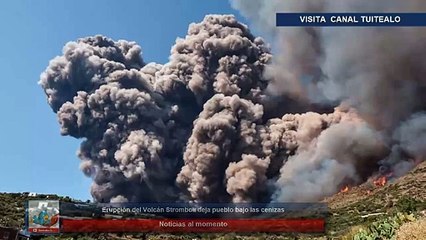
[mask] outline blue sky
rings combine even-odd
[[[84,200],[91,199],[89,192],[91,180],[85,177],[79,170],[79,159],[75,156],[80,140],[60,136],[56,116],[48,106],[43,91],[37,84],[40,74],[46,67],[50,59],[61,54],[62,47],[66,42],[89,35],[102,34],[115,39],[123,39],[135,41],[142,46],[145,62],[167,62],[170,50],[177,37],[185,37],[189,23],[201,21],[206,14],[235,14],[239,19],[244,20],[230,6],[227,0],[213,0],[209,1],[199,0],[78,0],[5,0],[0,2],[0,74],[1,78],[0,97],[1,108],[0,127],[0,192],[18,192],[27,191],[45,193],[54,193]]]

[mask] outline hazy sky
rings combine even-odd
[[[75,156],[81,140],[60,136],[59,127],[56,117],[48,105],[43,91],[37,84],[40,74],[47,66],[50,59],[61,54],[62,47],[67,42],[81,37],[98,34],[106,35],[116,40],[121,39],[136,41],[142,48],[145,62],[166,62],[176,37],[185,37],[189,23],[201,21],[206,14],[235,14],[239,20],[244,20],[230,6],[227,0],[108,0],[2,0],[0,4],[0,72],[1,76],[0,99],[1,108],[0,127],[0,160],[2,164],[0,168],[0,192],[20,192],[25,191],[66,195],[83,200],[90,199],[89,188],[91,180],[85,177],[79,169],[79,159]]]

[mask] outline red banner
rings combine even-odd
[[[325,219],[188,219],[184,220],[168,219],[61,219],[61,232],[134,232],[212,232],[287,232],[310,233],[319,233],[325,231]]]

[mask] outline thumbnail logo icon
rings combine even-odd
[[[59,201],[51,200],[29,200],[28,203],[28,212],[27,216],[28,230],[31,233],[41,234],[58,233],[59,231]]]

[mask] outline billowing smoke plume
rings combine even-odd
[[[276,200],[314,200],[337,191],[338,183],[350,181],[359,182],[358,177],[365,177],[376,164],[380,165],[380,172],[393,171],[395,176],[403,174],[424,158],[423,150],[426,146],[423,138],[425,122],[422,113],[426,108],[426,99],[424,93],[426,85],[426,65],[424,61],[426,57],[426,49],[424,45],[426,38],[426,30],[422,28],[281,28],[275,27],[275,13],[280,12],[425,12],[426,2],[419,0],[398,1],[394,0],[383,2],[373,1],[344,0],[339,2],[328,0],[296,0],[282,1],[230,0],[231,4],[266,33],[273,36],[277,50],[273,62],[265,68],[264,76],[272,80],[267,89],[270,94],[282,95],[302,101],[315,102],[326,104],[342,104],[355,110],[364,122],[360,124],[339,124],[324,131],[306,147],[301,142],[296,152],[281,169],[280,179],[276,183],[276,191],[274,195]],[[361,165],[365,167],[354,171],[353,167]],[[336,161],[342,164],[336,166]],[[385,158],[377,162],[380,157]]]
[[[344,100],[356,108],[363,117],[376,127],[383,128],[394,128],[402,120],[407,118],[414,112],[423,110],[425,106],[425,82],[426,64],[423,60],[426,56],[426,49],[424,45],[426,38],[426,30],[421,28],[279,28],[275,27],[275,13],[280,12],[425,12],[426,4],[423,0],[410,0],[404,1],[392,0],[384,2],[360,0],[343,0],[338,2],[330,0],[290,0],[286,1],[274,0],[269,1],[245,0],[231,0],[232,5],[250,19],[276,37],[279,54],[276,54],[274,63],[264,73],[274,79],[270,89],[278,94],[286,93],[298,98],[308,97],[310,101],[327,102],[339,102]]]
[[[62,134],[84,139],[78,154],[82,161],[81,168],[86,175],[93,178],[92,195],[97,201],[168,201],[184,198],[183,192],[194,192],[197,179],[185,180],[194,164],[201,175],[198,184],[213,184],[222,181],[216,177],[209,177],[200,161],[204,161],[206,166],[219,166],[215,169],[220,172],[226,162],[224,158],[233,155],[236,159],[244,153],[236,153],[227,141],[249,148],[239,141],[253,122],[262,123],[262,106],[258,104],[264,97],[263,91],[267,86],[267,81],[262,78],[263,68],[271,59],[268,47],[261,38],[254,37],[245,25],[241,24],[232,16],[212,16],[205,17],[203,22],[191,25],[186,38],[177,40],[168,63],[163,66],[151,63],[146,65],[141,58],[141,48],[135,43],[121,40],[116,42],[103,36],[88,37],[65,45],[63,55],[52,60],[41,77],[40,84],[44,89],[51,107],[57,113]],[[203,195],[189,195],[195,200],[202,200],[204,195],[212,194],[208,191]],[[202,151],[211,151],[211,157],[199,161],[200,156],[207,156]],[[208,123],[217,119],[220,123],[213,123],[210,130]],[[222,112],[222,116],[211,119],[217,112]],[[208,149],[213,145],[218,149]],[[215,132],[223,129],[223,133]],[[217,136],[217,140],[210,139]]]
[[[399,166],[407,170],[425,157],[425,116],[417,111],[423,110],[421,99],[422,68],[420,43],[414,30],[406,29],[405,38],[385,31],[369,38],[374,43],[365,50],[358,50],[361,46],[360,39],[345,39],[354,41],[354,45],[338,44],[334,51],[329,42],[336,42],[318,29],[299,29],[289,35],[275,33],[283,43],[292,37],[296,47],[289,56],[281,54],[273,59],[268,45],[260,38],[253,36],[247,27],[229,15],[209,15],[200,23],[190,25],[187,37],[177,40],[171,51],[170,61],[163,65],[145,62],[141,57],[141,49],[135,42],[115,41],[103,36],[87,37],[65,45],[62,56],[54,58],[41,76],[40,83],[46,93],[49,104],[58,116],[62,134],[83,139],[78,153],[82,171],[94,181],[90,192],[96,201],[113,202],[134,201],[255,202],[284,201],[315,201],[334,193],[344,184],[360,184],[373,174]],[[264,3],[256,2],[257,10],[241,1],[234,1],[235,6],[246,7],[243,12],[249,16],[262,16],[279,2]],[[388,58],[381,53],[382,43],[388,37],[388,48],[406,42]],[[326,9],[326,1],[317,1],[315,9]],[[337,37],[347,38],[346,34],[337,33]],[[370,88],[381,85],[380,91]]]

